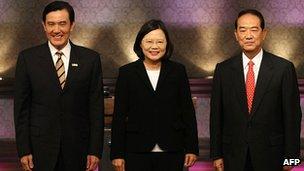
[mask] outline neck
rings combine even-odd
[[[246,52],[244,50],[245,55],[250,59],[252,59],[261,51],[261,47],[258,51]]]
[[[161,66],[161,61],[152,61],[144,60],[143,62],[146,69],[149,70],[159,70]]]
[[[61,51],[63,48],[67,46],[68,42],[67,42],[64,44],[59,46],[53,45],[50,41],[50,43],[57,51]]]

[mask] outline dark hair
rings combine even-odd
[[[262,13],[254,9],[244,9],[246,10],[241,10],[243,11],[239,12],[237,19],[235,21],[235,29],[237,29],[238,24],[237,26],[238,19],[242,16],[246,14],[251,14],[258,17],[260,21],[260,25],[262,29],[262,31],[265,27],[265,21],[263,15],[261,14]]]
[[[44,23],[46,19],[46,15],[49,13],[54,11],[66,9],[68,11],[69,17],[70,22],[73,23],[75,20],[75,15],[73,7],[67,2],[63,1],[55,1],[50,3],[44,8],[43,15],[43,21]]]
[[[163,60],[168,59],[171,57],[173,50],[173,45],[171,41],[170,40],[168,32],[164,24],[161,20],[157,20],[154,19],[150,20],[144,24],[143,25],[139,31],[136,37],[136,38],[133,49],[139,58],[143,60],[145,57],[142,50],[141,46],[141,42],[145,35],[152,31],[157,29],[161,29],[164,33],[166,38],[167,45],[166,46],[166,51],[164,55],[161,59]]]

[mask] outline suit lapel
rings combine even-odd
[[[70,58],[68,67],[68,72],[66,78],[66,83],[64,88],[63,91],[67,91],[68,89],[71,85],[72,80],[74,79],[77,74],[79,67],[81,67],[79,56],[77,52],[77,50],[75,46],[75,45],[70,42],[71,46]]]
[[[163,61],[161,65],[160,73],[156,88],[156,90],[154,90],[151,83],[146,70],[142,60],[138,60],[137,63],[137,72],[140,77],[143,81],[146,87],[151,91],[155,93],[155,91],[156,93],[165,81],[165,77],[166,78],[168,73],[170,69],[170,65],[168,65],[168,61]]]
[[[261,64],[259,71],[258,77],[255,89],[254,99],[253,100],[252,115],[255,113],[262,99],[264,94],[266,91],[272,77],[273,73],[271,58],[270,58],[268,53],[264,51],[264,52]]]
[[[167,62],[166,60],[162,62],[160,73],[156,89],[156,91],[158,91],[160,87],[161,87],[165,80],[165,77],[166,79],[168,73],[170,69],[170,65],[168,64],[168,60]]]
[[[136,71],[139,76],[142,80],[144,84],[150,91],[154,92],[154,90],[151,84],[144,65],[143,62],[143,60],[139,60],[137,61],[136,62]]]
[[[242,56],[240,55],[234,59],[232,67],[235,72],[234,81],[234,85],[237,96],[240,99],[238,100],[243,111],[246,116],[249,116],[248,109],[246,93],[245,82],[244,78],[244,74],[242,60]]]
[[[39,55],[40,62],[39,62],[41,67],[45,73],[45,78],[46,78],[50,79],[61,91],[60,85],[60,83],[59,81],[56,73],[56,69],[54,65],[54,63],[52,59],[52,54],[51,56],[50,50],[47,43],[46,43],[42,45],[41,50],[38,55]]]

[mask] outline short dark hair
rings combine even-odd
[[[148,21],[142,26],[137,35],[136,38],[133,49],[139,58],[143,60],[145,57],[142,50],[141,45],[142,40],[146,34],[147,34],[152,31],[157,29],[161,29],[164,33],[166,38],[167,45],[166,46],[166,51],[164,55],[161,59],[163,60],[168,59],[171,57],[173,50],[173,45],[171,41],[170,40],[169,35],[164,23],[160,20],[153,19]]]
[[[68,11],[69,17],[70,22],[73,23],[75,20],[75,15],[73,7],[67,2],[63,1],[55,1],[50,3],[44,8],[44,9],[42,18],[44,23],[46,20],[46,15],[49,13],[54,11],[66,9]]]
[[[258,17],[260,21],[260,26],[262,29],[262,31],[265,27],[265,21],[263,15],[261,14],[262,13],[254,9],[244,9],[246,10],[241,10],[243,11],[239,12],[237,19],[235,21],[235,29],[237,29],[238,23],[237,23],[239,18],[244,15],[247,14],[251,14]]]

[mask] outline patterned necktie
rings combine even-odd
[[[64,64],[62,58],[61,58],[63,54],[63,53],[59,51],[57,52],[56,53],[56,54],[58,57],[56,64],[55,68],[56,66],[56,70],[57,74],[60,84],[61,88],[63,89],[65,84],[66,79],[65,72]]]
[[[255,87],[255,80],[253,68],[254,63],[250,60],[248,63],[248,70],[246,80],[246,91],[247,97],[248,109],[249,113],[251,112],[253,99],[254,95]]]

